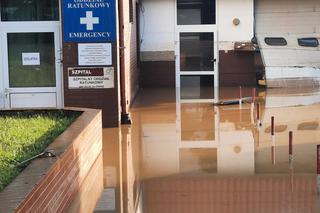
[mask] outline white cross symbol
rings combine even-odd
[[[80,20],[80,24],[85,24],[86,26],[86,30],[93,30],[93,24],[99,24],[99,17],[93,17],[93,12],[91,11],[86,11],[86,17],[81,17]]]

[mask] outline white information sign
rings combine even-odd
[[[114,68],[112,67],[96,68],[89,67],[91,68],[68,68],[68,77],[69,89],[99,89],[110,88],[114,88]]]
[[[31,52],[27,53],[22,53],[22,65],[40,65],[40,53],[35,53],[37,52],[30,53]]]
[[[79,66],[89,66],[112,65],[112,52],[111,43],[85,43],[81,44],[78,44],[78,60]]]

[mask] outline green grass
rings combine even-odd
[[[80,112],[76,112],[57,110],[50,111],[23,111],[19,112],[5,111],[0,112],[0,192],[7,185],[24,169],[17,165],[25,160],[30,158],[44,151],[46,147],[70,125],[80,114]]]

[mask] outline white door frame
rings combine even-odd
[[[1,24],[0,26],[0,109],[4,108],[5,106],[5,101],[4,84],[4,77],[3,73],[4,69],[3,69],[4,53],[3,55],[4,48],[2,43],[3,39],[3,33],[2,35]]]
[[[3,79],[2,86],[2,90],[4,93],[5,101],[4,108],[11,108],[10,103],[10,94],[13,93],[45,93],[43,92],[52,93],[56,93],[56,98],[57,108],[63,108],[62,93],[62,74],[61,70],[62,66],[61,61],[61,48],[60,21],[35,21],[13,22],[9,22],[1,22],[0,25],[1,48],[2,62],[2,69],[3,73],[1,75]],[[9,88],[9,73],[8,58],[7,33],[34,33],[40,33],[45,32],[54,33],[55,57],[56,81],[56,87],[18,88]]]
[[[175,0],[175,58],[175,66],[176,88],[180,88],[181,84],[180,77],[184,75],[195,75],[199,76],[204,75],[212,75],[214,78],[214,99],[185,99],[180,101],[188,103],[189,102],[217,102],[219,98],[219,79],[218,64],[219,58],[218,53],[219,55],[218,48],[218,24],[217,26],[218,20],[218,0],[215,0],[216,6],[216,24],[209,25],[205,24],[199,25],[177,25],[177,0]],[[181,72],[180,69],[180,33],[189,33],[195,32],[198,33],[213,33],[213,37],[214,41],[213,42],[214,70],[212,71],[195,71]]]

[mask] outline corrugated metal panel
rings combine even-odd
[[[320,39],[320,1],[316,0],[306,0],[302,1],[298,0],[257,0],[255,10],[256,18],[256,32],[267,72],[271,71],[270,73],[266,73],[268,78],[274,79],[283,78],[287,78],[288,74],[292,78],[296,77],[297,78],[310,77],[310,68],[320,70],[320,47],[302,47],[298,45],[297,39],[303,37],[315,37]],[[264,37],[283,37],[287,40],[288,45],[279,47],[266,45],[264,41]],[[280,68],[284,76],[277,72]],[[314,78],[318,78],[318,76],[314,76]],[[297,73],[297,75],[291,73]],[[278,74],[275,76],[272,74]]]

